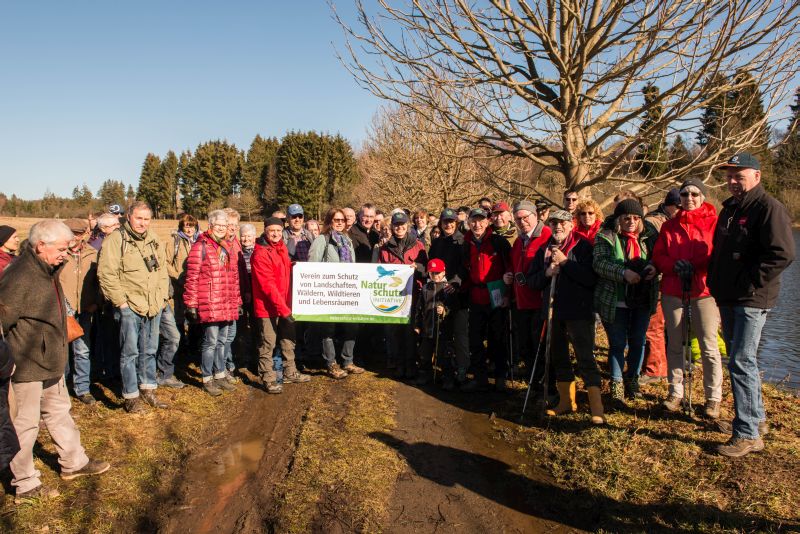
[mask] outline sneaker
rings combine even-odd
[[[339,365],[334,363],[328,367],[327,372],[328,376],[335,379],[343,379],[347,377],[348,373],[342,369]]]
[[[764,444],[761,438],[751,439],[732,437],[727,443],[717,446],[717,452],[721,455],[728,457],[741,457],[753,452],[763,451],[764,447]]]
[[[682,397],[679,397],[671,393],[666,400],[662,403],[662,407],[668,411],[674,413],[680,411],[682,407]]]
[[[622,381],[612,381],[610,384],[610,389],[612,401],[615,407],[619,408],[623,408],[626,406],[625,397],[625,388]]]
[[[225,378],[215,379],[213,381],[217,387],[224,391],[235,391],[236,389],[235,385],[228,379],[230,378],[226,376]]]
[[[718,419],[720,414],[720,401],[707,400],[705,404],[704,411],[705,416],[710,419]]]
[[[639,386],[639,377],[624,379],[624,390],[625,398],[633,400],[641,399],[642,397]]]
[[[110,469],[110,465],[107,461],[93,460],[90,459],[84,467],[76,471],[68,472],[66,473],[62,471],[59,476],[64,480],[72,480],[79,477],[102,474]]]
[[[724,434],[732,434],[733,429],[732,422],[719,419],[713,422],[716,430]],[[762,421],[758,423],[758,428],[759,436],[762,438],[768,434],[770,430],[767,421]]]
[[[91,405],[95,404],[96,400],[91,394],[92,393],[84,393],[86,394],[77,395],[77,399],[82,403],[86,405]]]
[[[281,394],[283,389],[281,384],[275,381],[273,382],[265,383],[265,389],[267,393],[272,394]]]
[[[134,414],[143,413],[147,411],[146,407],[139,397],[129,399],[124,399],[124,408],[126,412]]]
[[[351,364],[344,366],[343,369],[349,374],[361,374],[365,372],[366,371],[362,368],[351,363]]]
[[[639,378],[639,385],[647,385],[662,382],[666,377],[664,376],[642,375]]]
[[[214,397],[222,395],[223,391],[217,385],[215,380],[211,380],[203,383],[203,390],[210,395]]]
[[[301,373],[296,370],[291,373],[284,373],[283,378],[283,383],[287,384],[294,383],[305,383],[311,381],[311,376],[306,374]]]
[[[186,384],[179,380],[173,375],[168,378],[164,379],[165,378],[158,378],[157,382],[159,386],[167,387],[175,389],[180,389],[186,386]]]
[[[226,374],[226,378],[225,379],[231,384],[238,384],[241,380],[233,375],[233,370],[228,370]]]
[[[51,499],[59,496],[60,492],[54,488],[50,488],[40,485],[35,488],[26,492],[21,493],[17,493],[14,500],[15,504],[19,504],[32,503],[36,501]]]
[[[141,390],[140,393],[142,399],[148,404],[154,408],[165,409],[169,407],[168,404],[158,399],[155,393],[155,390],[151,390]]]

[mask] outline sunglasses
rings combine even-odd
[[[624,222],[625,221],[637,221],[642,220],[640,219],[642,218],[637,215],[627,215],[623,217]]]
[[[576,197],[574,198],[565,198],[565,201],[570,202],[577,202],[578,198]]]
[[[342,218],[334,218],[333,217],[332,222],[337,222],[342,223],[346,222],[346,219]]]
[[[304,215],[302,214],[297,214],[290,217],[293,219],[300,218],[300,219],[304,218]]]
[[[691,194],[691,197],[696,198],[701,196],[701,193],[697,192],[681,191],[680,194],[681,197],[689,197]]]
[[[585,212],[580,212],[579,215],[584,216],[589,215],[593,215],[596,213],[592,212],[587,212],[583,211]]]

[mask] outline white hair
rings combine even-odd
[[[246,234],[251,234],[255,235],[257,233],[256,229],[254,225],[249,223],[243,223],[240,227],[240,236]]]
[[[224,220],[227,225],[228,219],[228,213],[224,210],[218,209],[211,211],[208,215],[208,220],[209,226],[214,225],[218,221]]]
[[[46,219],[33,225],[29,233],[29,242],[34,246],[41,242],[47,244],[52,244],[60,240],[72,241],[73,237],[73,233],[68,226],[61,221],[56,219]]]
[[[111,226],[118,222],[119,222],[119,217],[110,213],[102,213],[96,220],[96,227],[106,227]]]
[[[232,208],[223,208],[228,217],[229,222],[232,220],[240,221],[240,216],[239,212]]]

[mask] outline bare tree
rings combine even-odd
[[[684,166],[665,161],[660,174],[644,178],[626,173],[640,146],[654,136],[672,137],[697,131],[700,112],[707,101],[739,89],[735,72],[750,72],[765,96],[765,120],[778,120],[790,92],[788,86],[798,71],[799,0],[766,1],[762,0],[551,0],[535,2],[524,0],[486,0],[480,3],[463,0],[409,0],[404,4],[380,0],[373,13],[357,0],[358,22],[351,25],[337,16],[347,35],[347,58],[341,58],[362,86],[376,95],[421,114],[438,126],[457,133],[466,142],[500,153],[525,158],[542,167],[562,172],[566,185],[578,189],[612,180],[655,184],[699,172],[709,177],[713,166],[733,151],[750,146],[764,129],[764,122],[731,132],[699,152]],[[645,102],[642,92],[647,84],[658,87],[657,94]],[[656,105],[659,109],[642,128],[644,115]]]

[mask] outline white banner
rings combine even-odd
[[[411,314],[414,265],[307,262],[298,262],[293,266],[292,293],[292,315],[297,321],[370,323],[407,323]]]

